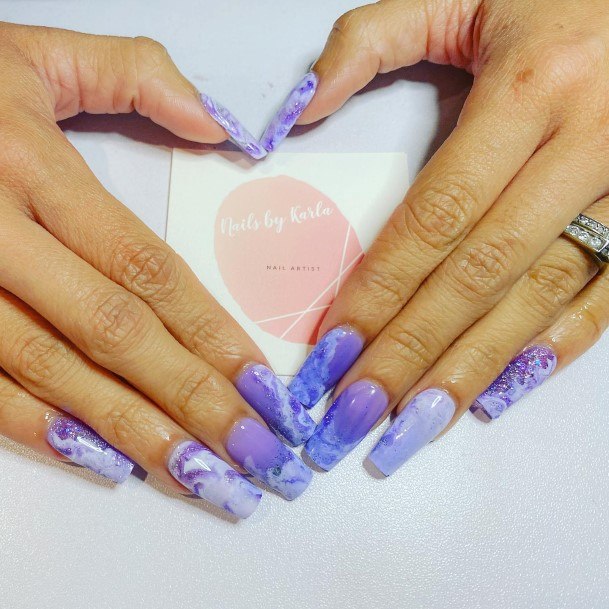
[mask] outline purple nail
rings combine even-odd
[[[57,417],[49,426],[47,434],[47,440],[54,449],[74,462],[108,478],[116,483],[122,483],[128,478],[134,466],[132,461],[111,446],[90,428],[79,421],[63,417]]]
[[[496,419],[509,407],[544,382],[555,370],[558,358],[550,347],[543,345],[538,345],[527,348],[514,359],[494,382],[481,394],[470,408],[473,412],[480,409],[492,419]]]
[[[168,461],[168,468],[171,474],[184,486],[202,498],[238,517],[244,519],[250,516],[256,509],[262,497],[261,491],[223,461],[209,449],[194,441],[184,441],[174,449]]]
[[[300,369],[291,382],[289,388],[292,393],[305,407],[310,408],[314,406],[328,390],[332,388],[352,365],[360,354],[364,345],[364,338],[355,330],[346,326],[340,326],[325,334],[308,356]]]
[[[456,405],[448,393],[438,389],[429,389],[418,394],[415,398],[411,400],[382,437],[369,455],[370,461],[386,476],[393,474],[399,467],[417,452],[435,438],[450,422],[456,409]]]
[[[235,424],[228,437],[226,445],[227,451],[233,459],[252,475],[289,500],[295,499],[304,492],[312,479],[312,471],[291,451],[286,447],[269,431],[253,419],[245,418]]]
[[[237,380],[235,385],[241,395],[261,416],[270,427],[295,447],[303,443],[315,432],[316,424],[303,407],[301,403],[296,399],[284,384],[269,368],[260,364],[255,364],[247,367]]]
[[[388,398],[384,390],[377,385],[366,380],[362,380],[349,385],[338,397],[329,409],[313,435],[308,441],[305,447],[306,452],[315,463],[324,470],[329,471],[360,443],[385,411],[388,405]]]
[[[203,105],[206,110],[215,121],[223,127],[230,137],[231,141],[245,152],[255,159],[260,159],[266,156],[267,151],[261,147],[260,143],[243,125],[230,111],[218,102],[204,93],[200,93],[200,98]]]
[[[288,134],[302,113],[310,103],[316,91],[318,83],[318,76],[313,72],[308,72],[290,93],[283,103],[281,107],[270,122],[260,140],[260,144],[269,152],[273,151],[278,145]]]

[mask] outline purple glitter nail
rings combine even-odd
[[[231,141],[245,152],[255,159],[260,159],[266,156],[267,152],[260,144],[260,143],[243,125],[230,111],[212,98],[203,93],[200,93],[200,98],[203,105],[206,110],[214,120],[224,128],[230,137]]]
[[[308,441],[305,448],[306,452],[315,463],[326,471],[331,469],[359,444],[385,411],[388,405],[388,398],[385,392],[377,385],[365,380],[354,383],[347,387],[334,402],[313,435]]]
[[[364,341],[361,335],[355,330],[346,326],[339,326],[325,334],[308,356],[304,363],[289,385],[290,391],[304,406],[310,408],[314,406],[328,390],[332,388],[352,365],[363,350]]]
[[[312,471],[291,451],[280,442],[273,434],[253,419],[245,418],[235,424],[228,437],[226,448],[231,457],[247,471],[256,478],[283,495],[286,499],[291,500],[301,495],[308,486],[312,477]]]
[[[49,426],[47,434],[47,440],[54,449],[74,462],[91,470],[117,483],[122,483],[128,478],[134,466],[133,462],[120,452],[116,450],[91,429],[79,421],[63,417],[57,417]]]
[[[456,410],[456,405],[450,396],[444,391],[437,389],[429,389],[418,394],[395,419],[393,423],[370,453],[369,460],[386,476],[391,475],[406,461],[436,437],[450,422]]]
[[[543,383],[555,370],[558,358],[550,347],[543,345],[538,345],[527,348],[514,359],[494,382],[481,394],[470,408],[473,412],[480,409],[493,419],[498,418],[506,409]]]
[[[247,367],[237,380],[235,384],[242,397],[258,412],[269,426],[295,447],[303,443],[314,433],[315,423],[300,403],[291,393],[281,380],[266,366],[258,364]]]
[[[168,468],[170,472],[180,483],[200,497],[242,519],[249,517],[256,509],[262,497],[261,491],[222,460],[205,446],[193,441],[184,441],[174,449],[168,461]]]
[[[260,144],[269,152],[273,151],[278,145],[288,134],[302,113],[306,108],[312,99],[316,91],[318,83],[318,76],[313,72],[308,72],[290,93],[283,103],[281,107],[268,125],[260,140]]]

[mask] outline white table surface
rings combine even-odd
[[[485,424],[468,414],[446,438],[427,449],[388,481],[372,478],[360,465],[375,439],[370,438],[330,475],[317,475],[308,493],[292,504],[267,494],[262,508],[246,522],[233,524],[199,501],[182,499],[134,475],[120,488],[112,488],[80,468],[52,463],[6,441],[0,448],[0,608],[12,609],[66,607],[101,609],[186,607],[229,609],[258,607],[303,609],[350,608],[516,609],[533,608],[603,609],[609,607],[609,491],[608,392],[609,336],[586,355],[495,423]],[[207,0],[0,0],[0,19],[122,35],[147,35],[163,42],[188,78],[229,105],[253,131],[259,133],[277,104],[318,53],[336,16],[358,3],[347,0],[227,0],[218,3]],[[313,129],[302,129],[283,146],[284,151],[407,151],[412,172],[417,171],[453,126],[469,85],[469,77],[447,68],[420,66],[378,79],[368,92],[353,99],[340,113]],[[65,129],[105,186],[160,234],[164,232],[171,150],[178,140],[138,117],[82,117],[66,122]]]

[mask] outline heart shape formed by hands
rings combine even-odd
[[[225,129],[229,136],[231,141],[254,159],[261,159],[276,148],[279,143],[287,136],[299,117],[311,101],[316,91],[318,83],[318,76],[313,72],[308,72],[292,90],[267,126],[261,138],[257,140],[232,113],[220,103],[204,93],[200,94],[201,101],[205,109],[216,122]]]

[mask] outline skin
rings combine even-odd
[[[49,455],[58,456],[45,442],[46,427],[60,409],[88,424],[112,445],[177,491],[185,492],[166,471],[166,458],[177,443],[196,437],[231,464],[223,444],[234,423],[244,417],[261,420],[231,384],[246,362],[266,362],[264,357],[239,326],[209,294],[181,258],[103,188],[55,123],[80,112],[99,113],[138,112],[184,138],[197,142],[220,142],[227,136],[202,108],[195,88],[179,72],[160,43],[144,38],[99,37],[52,29],[0,24],[0,213],[3,219],[0,242],[0,368],[0,432]]]
[[[455,130],[421,172],[360,265],[345,284],[323,322],[319,336],[340,324],[350,324],[363,334],[368,347],[337,386],[336,394],[360,378],[378,382],[391,397],[388,412],[398,406],[398,413],[418,392],[434,386],[447,390],[458,404],[452,425],[526,344],[548,342],[557,353],[560,368],[591,347],[609,323],[606,273],[598,274],[598,264],[560,234],[580,211],[609,224],[609,202],[602,199],[609,191],[609,86],[605,77],[609,64],[609,15],[603,0],[575,3],[565,0],[386,0],[345,13],[335,24],[322,55],[312,68],[321,79],[316,95],[298,122],[312,123],[336,111],[375,76],[424,60],[463,68],[474,74],[474,83]]]

